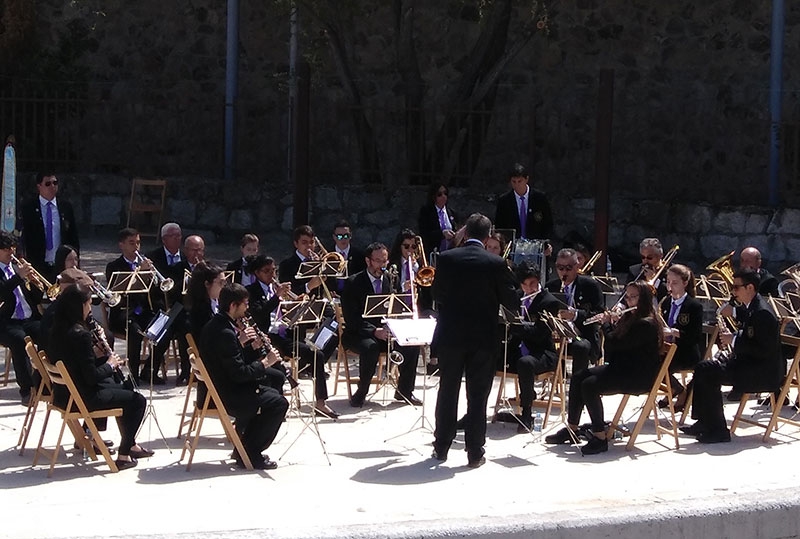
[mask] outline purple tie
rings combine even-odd
[[[48,201],[46,205],[46,223],[45,227],[46,241],[46,246],[47,250],[52,250],[54,246],[53,243],[53,222],[52,224],[53,215],[52,211],[53,205],[52,201]]]
[[[171,254],[169,254],[168,257],[169,259],[168,264],[169,266],[173,266],[175,263],[175,255]]]
[[[14,293],[16,300],[16,305],[14,313],[14,318],[20,320],[24,319],[24,311],[22,303],[24,299],[22,292],[19,286],[14,289]],[[9,279],[13,278],[15,274],[10,265],[6,269],[6,274]]]
[[[673,301],[672,303],[668,321],[668,325],[671,327],[675,327],[675,319],[678,309],[678,304]]]
[[[381,294],[382,288],[381,284],[381,280],[374,280],[373,283],[375,294]]]
[[[520,197],[519,222],[520,220],[520,238],[526,238],[526,225],[527,215],[525,199],[524,197]]]
[[[443,208],[438,209],[440,227],[442,231],[448,230],[446,218]],[[439,251],[441,252],[445,251],[448,247],[448,242],[444,237],[440,243]]]

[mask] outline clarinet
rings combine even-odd
[[[267,335],[262,332],[253,319],[251,314],[249,312],[241,319],[244,327],[252,327],[261,341],[262,344],[259,350],[259,353],[262,358],[267,357],[271,353],[278,359],[268,366],[271,366],[282,361],[282,358],[279,352],[272,344]],[[288,368],[284,367],[286,377],[292,389],[296,388],[299,384],[294,378]]]
[[[94,344],[100,348],[106,356],[110,356],[114,353],[105,337],[101,327],[93,317],[89,316],[87,320]],[[135,389],[136,385],[135,381],[125,363],[114,368],[115,379],[120,382],[125,386],[131,389]]]

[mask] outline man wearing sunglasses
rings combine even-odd
[[[332,235],[332,238],[335,244],[334,250],[343,256],[347,263],[347,275],[353,275],[366,269],[365,258],[364,252],[352,245],[351,241],[353,237],[352,229],[348,221],[344,220],[340,220],[335,224]],[[346,280],[345,278],[340,279],[330,278],[327,283],[328,288],[332,292],[340,294],[344,287]]]
[[[639,249],[642,263],[633,265],[629,267],[629,272],[626,283],[632,282],[636,279],[650,281],[661,264],[663,253],[663,248],[661,242],[656,238],[645,238],[641,241]],[[656,295],[659,301],[668,295],[665,278],[660,278],[655,281]],[[662,275],[665,275],[668,268],[664,268]]]
[[[69,245],[80,251],[79,239],[73,209],[70,203],[62,198],[57,198],[59,181],[51,170],[37,173],[36,184],[38,195],[24,204],[21,211],[22,221],[21,225],[22,233],[21,245],[26,259],[47,279],[52,282],[55,277],[55,253],[61,245]]]

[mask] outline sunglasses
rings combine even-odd
[[[569,271],[573,269],[574,267],[574,265],[556,265],[556,269],[560,271]]]
[[[335,239],[340,240],[346,239],[350,239],[351,238],[351,234],[347,233],[342,234],[336,233],[338,234],[334,234]]]
[[[413,249],[415,246],[415,244],[413,244],[401,243],[402,247],[406,249]]]
[[[446,196],[449,194],[445,191],[439,191],[438,193],[437,191],[437,196]]]
[[[51,181],[45,181],[44,184],[47,187],[53,186],[57,186],[59,182],[58,180],[55,180]]]

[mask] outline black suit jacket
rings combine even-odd
[[[43,292],[35,286],[31,285],[29,291],[20,275],[15,274],[12,278],[8,278],[3,271],[0,271],[0,301],[2,304],[0,307],[0,323],[4,323],[13,317],[16,307],[16,297],[13,291],[20,285],[24,297],[31,308],[32,314],[30,319],[37,320],[41,318],[38,306],[43,297]]]
[[[109,317],[109,326],[114,332],[124,331],[126,315],[143,330],[153,317],[153,307],[162,305],[156,298],[155,304],[151,303],[151,299],[162,293],[154,283],[149,294],[143,293],[123,294],[122,299],[117,306],[110,308]],[[109,283],[114,272],[128,272],[132,271],[127,261],[121,256],[106,265],[106,278]]]
[[[161,274],[166,278],[171,278],[174,284],[172,289],[165,293],[154,291],[154,297],[159,296],[162,304],[165,298],[170,307],[177,302],[183,303],[182,295],[184,274],[184,270],[188,268],[188,264],[185,260],[184,252],[180,252],[180,261],[171,266],[169,265],[166,253],[163,247],[159,247],[146,254],[146,257],[150,259]]]
[[[278,306],[280,302],[280,297],[276,294],[268,299],[259,281],[257,281],[246,287],[249,293],[249,310],[251,315],[259,329],[265,333],[269,332],[271,322],[270,315]]]
[[[525,237],[529,239],[551,239],[553,232],[553,221],[551,208],[546,196],[543,192],[529,188]],[[494,226],[498,229],[514,229],[517,233],[517,237],[521,237],[521,229],[515,191],[511,190],[498,197]]]
[[[426,256],[429,256],[434,249],[438,250],[443,239],[443,235],[439,219],[438,207],[432,202],[421,207],[418,216],[418,229],[426,250]],[[452,211],[449,205],[446,208],[447,217],[454,232],[457,230],[456,220],[456,214]]]
[[[644,318],[634,319],[635,312],[629,312],[613,327],[609,325],[604,326],[604,331],[606,335],[604,343],[604,355],[605,361],[620,383],[620,390],[639,391],[650,389],[661,366],[661,353],[659,339],[659,323],[652,318]]]
[[[37,270],[47,275],[49,271],[45,264],[46,243],[45,228],[38,195],[32,199],[28,200],[22,207],[22,232],[21,243],[24,249],[25,257]],[[60,218],[61,238],[61,244],[68,244],[80,251],[80,246],[73,208],[69,202],[59,197],[55,197]]]
[[[514,313],[519,310],[519,301],[512,274],[502,258],[487,251],[480,244],[469,242],[462,247],[446,251],[439,256],[435,277],[432,288],[433,299],[437,302],[439,315],[433,339],[432,350],[442,349],[494,351],[501,336],[498,314],[501,304]]]
[[[701,359],[705,348],[703,330],[703,305],[695,298],[687,296],[684,300],[676,316],[674,328],[679,330],[680,334],[675,343],[677,347],[674,354],[670,368],[671,371],[693,368]],[[668,298],[661,303],[660,313],[664,321],[668,323],[672,300]]]
[[[661,272],[658,282],[658,286],[656,290],[656,298],[658,302],[669,294],[666,284],[666,274],[668,267]],[[626,280],[626,284],[632,282],[641,275],[642,265],[641,263],[629,266],[629,272]]]
[[[779,330],[779,322],[765,300],[757,294],[746,310],[744,318],[741,322],[741,329],[738,333],[734,343],[734,354],[729,364],[732,371],[735,388],[744,392],[773,391],[778,389],[785,374],[785,362],[781,354]]]
[[[341,302],[345,323],[344,338],[349,342],[374,336],[374,331],[380,327],[380,319],[366,319],[362,317],[367,296],[376,294],[371,279],[365,270],[349,277],[342,293]],[[381,294],[391,294],[391,286],[388,276],[384,274],[381,279]]]
[[[299,295],[306,293],[305,286],[309,279],[298,279],[296,276],[302,262],[295,251],[291,256],[280,262],[278,270],[280,282],[291,282],[291,288],[292,292]],[[316,288],[309,290],[309,294],[321,295],[321,285]]]
[[[776,297],[778,296],[778,280],[770,272],[763,268],[759,268],[757,272],[760,278],[759,289],[759,294],[765,297],[769,295]]]
[[[198,305],[192,305],[192,306],[189,312],[189,325],[191,333],[198,345],[198,348],[200,346],[199,339],[206,324],[215,316],[211,308],[210,300],[206,299],[204,302]],[[202,348],[200,351],[202,356]]]
[[[510,363],[521,357],[520,344],[524,343],[530,354],[535,357],[549,356],[553,360],[556,355],[554,342],[552,336],[552,331],[542,319],[540,314],[545,311],[556,316],[561,303],[546,289],[539,292],[532,300],[530,306],[526,309],[522,309],[523,323],[512,325],[508,354]]]
[[[574,304],[576,311],[576,317],[573,323],[575,328],[582,338],[586,339],[591,343],[592,356],[596,358],[600,356],[599,333],[599,324],[583,325],[584,320],[604,311],[604,300],[601,288],[593,278],[579,274],[575,281],[575,290],[573,294]],[[561,292],[562,282],[558,279],[553,279],[544,286],[549,292]]]
[[[347,276],[352,276],[366,269],[365,252],[351,245],[348,252],[347,263]],[[340,293],[343,289],[347,279],[328,278],[326,281],[326,285],[331,293]]]
[[[222,400],[229,412],[239,420],[245,420],[256,415],[260,405],[259,394],[261,390],[260,380],[266,373],[266,369],[258,358],[258,352],[249,347],[243,349],[238,339],[231,319],[225,314],[220,313],[214,316],[202,330],[200,338],[201,357]]]
[[[54,363],[62,359],[81,396],[92,409],[98,392],[101,388],[100,382],[106,383],[113,375],[113,369],[108,363],[104,362],[99,365],[96,364],[91,333],[87,330],[76,326],[68,332],[65,339],[57,343],[50,343],[47,349],[48,358]],[[68,399],[68,392],[59,389],[54,396],[58,404],[65,405]]]

